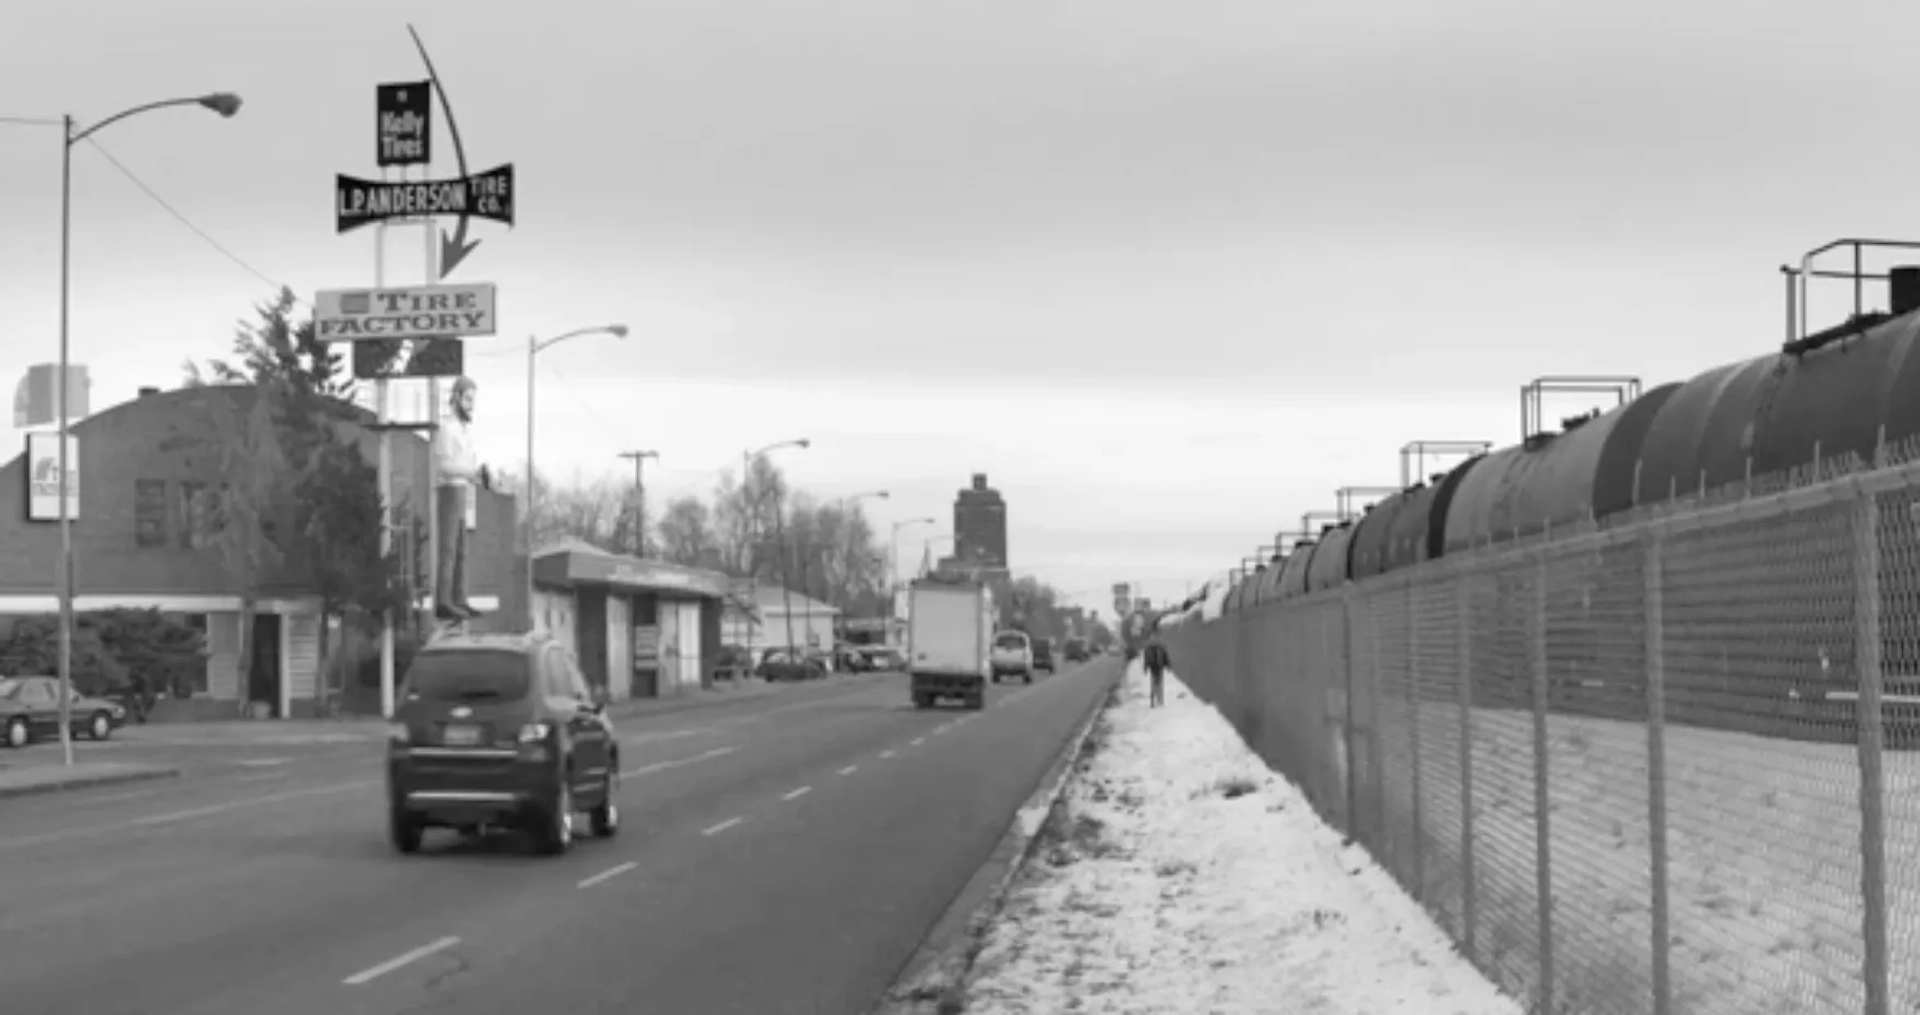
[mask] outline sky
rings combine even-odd
[[[952,496],[980,471],[1008,498],[1011,565],[1099,605],[1116,580],[1175,597],[1333,501],[1336,487],[1396,484],[1401,445],[1420,439],[1518,440],[1517,388],[1541,374],[1633,374],[1650,386],[1775,349],[1784,332],[1780,265],[1835,237],[1920,235],[1911,185],[1914,4],[1625,1],[1602,6],[1528,0],[1386,0],[1352,5],[1240,0],[1071,0],[904,4],[896,0],[454,3],[69,0],[11,10],[0,46],[0,116],[96,118],[153,99],[230,89],[246,101],[231,121],[191,107],[125,120],[97,137],[137,183],[88,143],[73,151],[72,357],[92,369],[96,409],[180,380],[180,363],[226,353],[235,323],[283,283],[299,293],[374,283],[374,233],[333,233],[332,175],[373,176],[374,85],[426,77],[405,28],[420,30],[451,101],[472,169],[514,163],[519,221],[472,227],[481,244],[450,279],[499,286],[499,335],[469,341],[482,457],[512,472],[525,459],[526,337],[621,321],[630,337],[585,336],[542,352],[535,375],[539,467],[586,477],[631,474],[618,451],[651,448],[650,499],[706,490],[744,448],[805,436],[812,448],[779,453],[795,484],[827,497],[888,488],[876,520],[941,519],[903,535],[902,558],[950,525]],[[57,129],[0,122],[0,375],[56,358],[60,164]],[[400,227],[387,235],[388,285],[423,282],[425,235]],[[1845,286],[1827,282],[1810,307],[1816,325],[1845,313]],[[457,173],[436,108],[434,177]]]

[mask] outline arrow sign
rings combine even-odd
[[[336,219],[338,234],[386,220],[448,215],[461,216],[460,233],[463,237],[468,216],[514,225],[514,171],[510,163],[483,172],[455,179],[389,182],[363,179],[341,174],[336,174]]]
[[[463,146],[446,91],[433,66],[418,32],[409,24],[408,29],[414,41],[440,100],[454,148],[458,168],[463,179],[469,175]],[[445,279],[478,244],[478,240],[468,241],[467,234],[469,220],[473,212],[462,212],[454,232],[450,237],[443,228],[441,235],[441,255],[439,259],[439,277]],[[511,181],[511,165],[506,167],[509,185]],[[509,218],[505,221],[511,226],[509,197]]]

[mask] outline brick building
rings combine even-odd
[[[972,475],[971,487],[958,492],[953,507],[954,559],[961,567],[970,570],[1005,571],[1008,567],[1007,524],[1007,505],[999,491],[987,485],[987,475],[981,473]]]
[[[242,689],[238,680],[240,597],[211,532],[208,491],[219,480],[218,419],[247,419],[254,395],[250,388],[219,386],[166,391],[144,389],[139,397],[72,424],[78,447],[79,514],[73,525],[77,611],[119,607],[158,608],[206,631],[209,657],[205,681],[196,697],[216,702],[265,702],[278,717],[310,712],[318,655],[319,609],[310,580],[288,561],[269,567],[262,579],[254,627],[251,687]],[[0,569],[0,619],[57,611],[58,525],[27,520],[27,456],[17,453],[0,472]],[[469,534],[468,583],[473,605],[502,617],[525,616],[523,572],[516,569],[514,497],[482,490],[477,505],[477,529]],[[429,466],[428,443],[422,435],[393,434],[393,503],[424,506]],[[369,461],[377,461],[378,435],[356,427],[356,435]],[[290,504],[274,523],[291,528]]]

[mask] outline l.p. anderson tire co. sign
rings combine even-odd
[[[512,226],[514,222],[514,171],[510,163],[455,179],[379,182],[336,173],[336,214],[338,234],[387,220],[447,216],[482,218]]]

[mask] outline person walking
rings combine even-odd
[[[1171,665],[1170,653],[1161,639],[1156,628],[1151,634],[1143,652],[1143,663],[1150,677],[1150,707],[1159,707],[1164,704],[1164,674]]]

